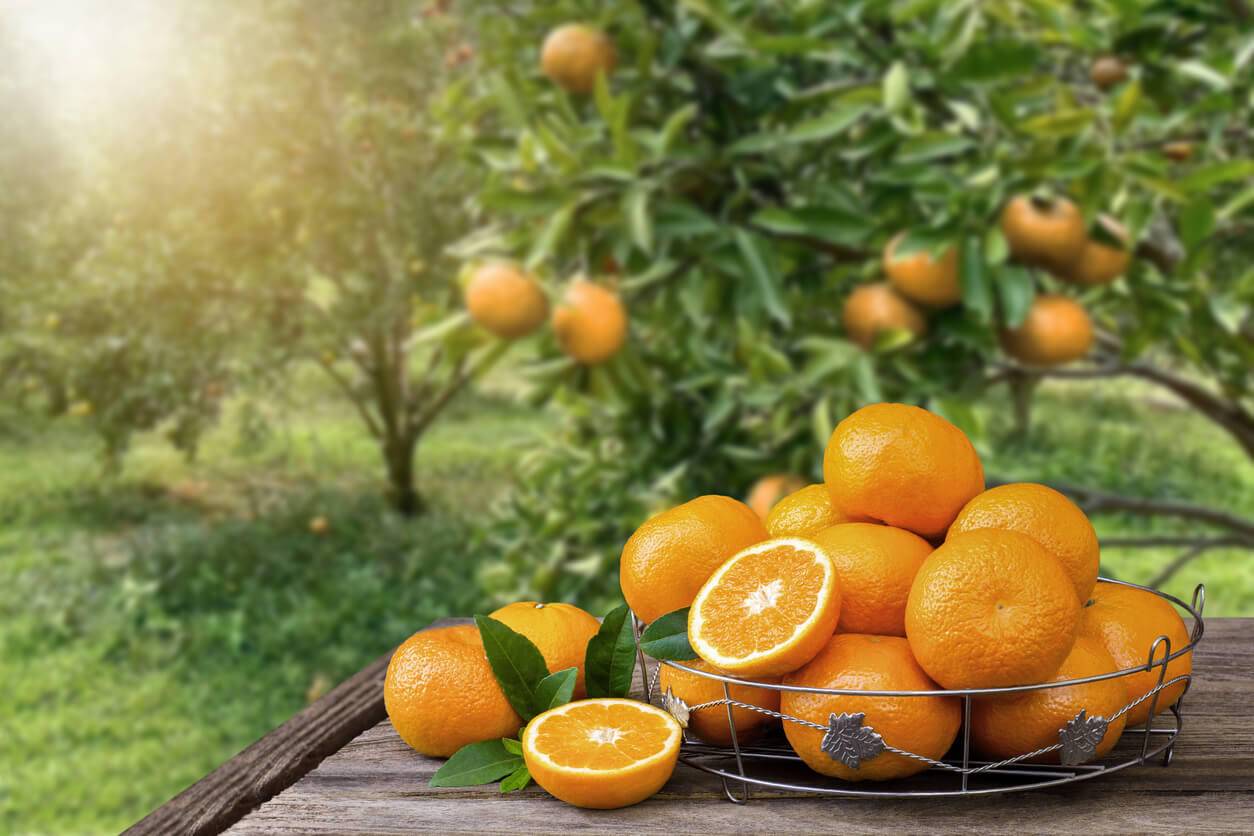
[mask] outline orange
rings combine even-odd
[[[1059,732],[1083,710],[1088,718],[1101,717],[1110,721],[1126,703],[1126,693],[1117,678],[1083,684],[993,696],[975,697],[972,702],[970,742],[973,750],[988,759],[998,761],[1026,754],[1059,743]],[[1058,670],[1048,681],[1053,682],[1090,677],[1112,672],[1113,661],[1100,643],[1080,636]],[[1125,717],[1121,715],[1112,721],[1097,748],[1096,757],[1101,758],[1115,746],[1125,726]],[[1061,759],[1056,750],[1033,759],[1056,763]]]
[[[956,697],[887,697],[852,695],[830,695],[785,691],[781,698],[781,713],[826,727],[832,715],[864,713],[863,725],[881,734],[884,744],[924,757],[941,759],[954,741],[961,722],[960,700]],[[783,685],[834,689],[924,691],[936,690],[936,685],[917,664],[904,638],[848,633],[832,635],[826,646],[804,667],[784,677]],[[820,748],[825,732],[784,720],[786,738],[799,757],[815,771],[847,780],[884,780],[905,777],[927,769],[929,764],[886,751],[852,769],[829,756]]]
[[[768,535],[760,517],[744,504],[727,496],[707,495],[692,500],[655,516],[638,528],[627,541],[621,553],[619,575],[624,598],[637,617],[648,623],[667,613],[689,606],[706,579],[728,559],[745,547],[766,539]]]
[[[764,519],[769,513],[782,498],[802,488],[806,483],[802,477],[790,474],[781,473],[766,476],[756,481],[750,489],[744,502]]]
[[[1078,635],[1098,640],[1113,659],[1114,666],[1102,672],[1143,666],[1148,662],[1151,648],[1159,636],[1168,636],[1172,654],[1188,645],[1190,636],[1180,615],[1169,602],[1148,591],[1119,584],[1102,581],[1097,583],[1091,599],[1082,611]],[[1131,703],[1156,687],[1162,668],[1158,665],[1150,671],[1142,671],[1115,679],[1126,689],[1126,702]],[[1165,711],[1183,695],[1186,683],[1182,682],[1159,691],[1155,713]],[[1191,651],[1168,663],[1163,682],[1191,673]],[[1140,725],[1150,716],[1151,696],[1127,712],[1128,726]],[[1167,655],[1161,645],[1154,655],[1159,661]]]
[[[1003,209],[1000,221],[1001,229],[1014,259],[1025,264],[1042,266],[1054,270],[1074,263],[1088,239],[1087,230],[1083,215],[1075,204],[1066,198],[1045,199],[1026,195],[1019,195],[1009,200]]]
[[[765,520],[768,532],[774,537],[808,537],[822,529],[848,521],[833,507],[830,493],[823,484],[813,484],[797,490],[780,500],[770,511]]]
[[[875,520],[930,538],[941,537],[961,508],[985,487],[982,465],[972,443],[960,429],[935,414],[911,405],[883,403],[863,407],[843,419],[832,433],[825,451],[823,466],[824,479],[837,511],[848,518]]]
[[[1175,162],[1184,162],[1190,159],[1193,151],[1191,143],[1186,141],[1174,141],[1163,144],[1162,148],[1162,153],[1169,159]]]
[[[1017,327],[1004,329],[1001,334],[1001,344],[1006,353],[1021,362],[1033,365],[1060,365],[1085,357],[1091,349],[1094,341],[1094,326],[1086,311],[1076,302],[1065,296],[1053,294],[1043,294],[1037,296],[1022,323]]]
[[[465,303],[473,321],[494,335],[503,339],[514,339],[528,335],[541,326],[547,317],[549,308],[548,300],[534,278],[513,265],[495,262],[477,269],[464,290]]]
[[[672,694],[682,700],[689,708],[725,699],[723,683],[663,663],[659,669],[658,687],[664,693],[669,688]],[[690,712],[688,730],[703,740],[716,745],[729,746],[732,742],[731,728],[727,718],[727,704],[721,704]],[[780,721],[775,717],[740,707],[732,707],[732,714],[736,729],[737,740],[743,744],[756,739]],[[780,691],[732,683],[727,690],[733,700],[778,712],[780,705]],[[700,659],[682,663],[698,670],[726,675]],[[777,684],[778,678],[765,681]]]
[[[894,237],[883,250],[882,266],[892,285],[900,293],[915,303],[935,308],[951,307],[961,301],[962,293],[958,276],[957,250],[952,246],[945,250],[939,259],[934,259],[928,251],[922,249],[901,257],[894,253],[904,237],[904,232]]]
[[[885,282],[862,285],[853,290],[843,305],[841,319],[847,338],[864,349],[872,348],[878,335],[896,330],[909,331],[916,339],[926,333],[926,323],[923,316],[917,308]]]
[[[1108,90],[1127,78],[1127,68],[1117,57],[1109,55],[1098,57],[1092,64],[1090,72],[1091,79],[1096,86],[1103,91]]]
[[[932,545],[917,535],[903,529],[869,523],[846,523],[827,528],[811,536],[831,557],[837,568],[842,600],[837,630],[841,632],[905,636],[905,610],[912,583],[922,563],[932,551]]]
[[[546,76],[568,92],[576,94],[588,94],[594,89],[597,75],[603,72],[608,79],[616,67],[617,57],[613,42],[605,33],[588,25],[576,23],[567,23],[552,30],[546,37],[541,49],[541,69]]]
[[[616,355],[626,341],[628,322],[626,311],[618,297],[606,288],[581,278],[574,281],[565,292],[562,304],[555,309],[552,319],[553,328],[563,351],[577,362],[587,365],[601,364]]]
[[[612,809],[637,803],[655,794],[669,780],[677,761],[682,735],[678,722],[665,711],[635,700],[605,698],[572,702],[540,714],[530,722],[521,738],[524,760],[532,778],[549,793],[574,806],[597,809]]]
[[[1072,648],[1081,608],[1071,580],[1059,562],[1035,540],[1018,532],[983,528],[949,538],[923,562],[908,597],[905,621],[906,633],[915,657],[933,679],[947,689],[1006,687],[1044,682],[1053,676]]]
[[[498,685],[485,654],[477,627],[465,625],[423,631],[412,636],[396,650],[389,664],[384,683],[385,706],[393,726],[405,742],[424,754],[435,757],[448,757],[467,744],[515,735],[523,722]]]
[[[1099,545],[1095,530],[1082,510],[1058,491],[1043,485],[1031,483],[1015,483],[992,488],[972,499],[957,516],[947,533],[950,537],[976,529],[1000,529],[1017,531],[1035,540],[1058,559],[1070,577],[1079,600],[1087,601],[1097,580],[1099,569]]]
[[[711,575],[692,602],[688,620],[688,638],[693,649],[705,661],[718,669],[749,677],[777,676],[801,667],[821,649],[836,628],[841,604],[841,592],[835,566],[825,550],[810,541],[797,538],[775,538],[746,548],[727,561]]]
[[[1110,236],[1120,242],[1122,246],[1112,246],[1092,239],[1088,240],[1074,263],[1069,266],[1062,277],[1070,281],[1083,285],[1099,285],[1113,281],[1125,272],[1131,260],[1131,254],[1128,249],[1130,237],[1126,228],[1111,216],[1103,214],[1098,216],[1098,222]]]
[[[508,605],[493,612],[490,616],[531,640],[540,651],[551,674],[574,666],[578,670],[573,698],[581,699],[585,696],[584,679],[584,663],[588,641],[599,631],[600,623],[596,618],[578,607],[564,603],[543,604],[532,601],[524,601]]]

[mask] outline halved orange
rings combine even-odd
[[[744,549],[729,559],[706,581],[690,607],[688,626],[688,641],[701,658],[713,666],[733,674],[752,677],[781,675],[798,669],[815,656],[833,634],[839,617],[841,595],[835,564],[823,547],[809,540],[797,538],[774,538]]]
[[[521,739],[525,763],[533,779],[550,794],[577,807],[608,809],[635,804],[655,794],[669,779],[676,764],[682,737],[681,725],[667,712],[645,703],[626,699],[603,698],[572,702],[538,715],[527,726]]]

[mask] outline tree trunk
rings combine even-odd
[[[1041,380],[1039,375],[1016,370],[1008,376],[1007,381],[1012,400],[1014,423],[1014,435],[1021,438],[1026,437],[1030,429],[1032,404],[1035,391]]]
[[[416,487],[415,466],[417,436],[388,436],[381,445],[389,480],[389,498],[395,509],[406,516],[416,515],[424,509],[424,502]]]

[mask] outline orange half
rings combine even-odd
[[[707,581],[694,600],[689,613],[688,636],[690,644],[702,659],[723,671],[749,677],[778,676],[800,668],[819,652],[834,632],[839,616],[841,598],[836,568],[830,556],[819,544],[801,538],[775,538],[746,548],[729,559]]]
[[[608,809],[635,804],[655,794],[669,779],[676,764],[682,737],[681,726],[667,711],[634,700],[603,698],[573,702],[540,714],[529,723],[521,739],[525,763],[533,779],[550,794],[577,807]]]

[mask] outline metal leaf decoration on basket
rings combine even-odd
[[[1061,763],[1068,766],[1081,764],[1096,758],[1097,748],[1107,733],[1109,721],[1099,716],[1090,717],[1086,716],[1086,710],[1082,709],[1077,716],[1067,723],[1065,727],[1059,731],[1059,740],[1062,745],[1060,756]]]
[[[865,713],[830,715],[828,728],[821,743],[821,749],[833,759],[853,769],[858,769],[863,760],[872,760],[886,750],[882,737],[869,726],[862,725],[865,718]]]
[[[663,708],[672,715],[683,729],[687,729],[689,725],[690,715],[690,710],[687,704],[681,699],[675,696],[668,685],[662,697]]]

